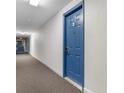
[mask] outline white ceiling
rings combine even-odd
[[[53,16],[61,9],[72,0],[40,0],[40,3],[38,7],[35,7],[30,5],[26,2],[23,2],[26,0],[16,0],[16,26],[18,30],[28,30],[39,29],[41,26],[43,24],[50,18]]]

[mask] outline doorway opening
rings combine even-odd
[[[16,54],[20,54],[29,53],[30,49],[30,38],[28,37],[16,37]]]

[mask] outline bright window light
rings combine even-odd
[[[34,6],[37,7],[39,3],[40,0],[30,0],[29,3],[29,4]]]

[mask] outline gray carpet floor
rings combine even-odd
[[[59,76],[44,65],[40,62],[31,56],[27,54],[18,54],[16,57],[16,93],[81,93],[81,91],[77,89],[77,88],[73,86],[68,82]]]

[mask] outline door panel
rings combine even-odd
[[[66,76],[77,82],[78,84],[83,85],[83,19],[82,21],[83,17],[83,11],[82,7],[81,7],[77,9],[66,16],[65,17],[65,39],[66,37],[65,42],[65,62],[66,66],[65,64],[66,68],[65,66],[66,69],[65,74],[66,72]]]

